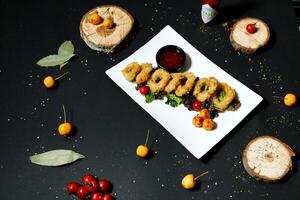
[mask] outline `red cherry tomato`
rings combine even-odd
[[[92,193],[91,200],[100,200],[102,198],[102,194],[100,193],[94,193],[93,195]]]
[[[250,33],[254,33],[256,30],[255,24],[248,24],[246,27],[247,32]]]
[[[94,180],[91,180],[90,182],[85,185],[89,193],[94,193],[99,191],[99,188],[98,181]]]
[[[77,192],[79,185],[78,183],[74,182],[69,182],[67,185],[67,189],[70,194],[75,194]]]
[[[87,195],[88,195],[88,191],[86,187],[84,186],[80,186],[77,191],[76,196],[81,199],[86,199]]]
[[[200,110],[202,105],[201,106],[201,102],[200,102],[196,100],[195,100],[192,105],[193,110],[198,111]]]
[[[99,187],[101,192],[105,194],[109,193],[111,190],[111,183],[107,180],[105,179],[103,179],[99,181]]]
[[[94,176],[90,174],[87,174],[83,176],[82,181],[83,185],[87,185],[90,184],[91,181],[96,179],[94,177]]]
[[[113,197],[112,196],[108,194],[104,194],[101,199],[102,200],[113,200]]]
[[[147,86],[142,86],[139,88],[139,92],[143,95],[145,96],[146,95],[150,92],[150,88]]]

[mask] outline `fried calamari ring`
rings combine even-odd
[[[171,75],[171,79],[168,84],[165,88],[164,91],[168,93],[170,93],[174,91],[181,83],[181,81],[184,77],[182,73],[172,73]]]
[[[202,78],[196,82],[195,88],[194,89],[193,94],[197,99],[197,100],[201,102],[210,99],[211,96],[215,93],[218,86],[218,81],[213,77],[209,77],[211,78]]]
[[[171,77],[171,75],[165,70],[161,69],[157,69],[151,76],[147,83],[150,88],[151,92],[155,93],[155,94],[164,90],[164,89],[168,83]]]
[[[222,112],[224,112],[228,107],[234,99],[236,95],[235,90],[229,86],[229,85],[225,83],[221,83],[219,86],[219,88],[215,95],[213,96],[212,101],[213,104],[216,109]]]
[[[175,92],[175,93],[177,96],[181,96],[185,95],[189,93],[193,87],[196,80],[196,76],[194,76],[194,74],[190,72],[188,72],[183,74],[184,78],[181,81],[181,83],[177,88]]]
[[[130,81],[134,81],[135,77],[140,73],[142,69],[137,62],[133,62],[129,64],[122,70],[122,72],[123,74],[126,79],[126,80]]]
[[[145,82],[150,78],[152,70],[153,70],[152,64],[148,63],[142,63],[141,66],[142,70],[141,71],[136,77],[136,82],[137,84],[141,84]]]

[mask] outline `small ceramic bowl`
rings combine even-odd
[[[186,58],[186,55],[184,51],[179,47],[175,45],[168,45],[159,49],[156,55],[156,61],[159,67],[163,68],[166,70],[170,72],[175,72],[179,70],[184,66]]]

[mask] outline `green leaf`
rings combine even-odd
[[[168,93],[167,98],[166,104],[168,104],[173,107],[177,107],[178,106],[182,103],[183,99],[182,98],[177,96],[174,94],[169,94]]]
[[[60,64],[60,69],[62,69],[67,63],[68,65],[68,62],[64,62],[66,63]]]
[[[155,95],[151,92],[149,93],[145,96],[145,101],[148,103],[152,102],[155,98]]]
[[[60,46],[58,50],[58,54],[50,55],[43,58],[38,61],[37,64],[38,65],[43,67],[47,67],[60,66],[60,68],[64,67],[70,59],[74,56],[75,56],[74,51],[74,46],[70,40],[63,42]]]
[[[37,62],[37,65],[44,67],[46,67],[57,66],[65,63],[71,58],[75,55],[73,54],[69,54],[71,55],[50,55],[45,57],[41,59]]]
[[[61,44],[58,50],[58,55],[73,55],[74,53],[74,46],[70,40],[68,40]]]
[[[222,90],[222,92],[221,90],[218,97],[219,101],[223,101],[226,95],[226,92]]]
[[[45,166],[59,166],[71,163],[83,158],[85,158],[86,157],[82,155],[71,150],[57,149],[59,150],[53,150],[39,154],[35,155],[29,157],[30,161],[35,164]]]

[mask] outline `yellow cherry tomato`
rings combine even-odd
[[[136,150],[136,155],[142,158],[145,158],[149,153],[149,148],[147,146],[143,145],[139,145]]]
[[[183,187],[184,188],[190,190],[188,189],[192,189],[196,186],[197,182],[195,179],[194,175],[192,174],[186,174],[188,175],[184,176],[181,183]]]
[[[214,129],[215,125],[214,121],[211,119],[204,119],[203,124],[202,122],[202,127],[206,130],[210,130]]]
[[[96,12],[92,13],[89,17],[89,22],[94,25],[96,25],[100,24],[103,20],[100,15]]]
[[[203,109],[199,112],[198,116],[203,118],[204,119],[209,119],[210,117],[210,111],[209,113],[208,109]]]
[[[108,29],[112,28],[114,24],[112,18],[108,17],[109,18],[105,18],[103,22],[103,26],[107,28]]]
[[[192,119],[192,121],[193,125],[199,128],[202,127],[203,119],[202,117],[196,116]]]
[[[284,99],[284,103],[285,105],[290,107],[291,106],[295,105],[297,101],[297,99],[296,95],[292,94],[293,93],[289,93],[285,95]]]
[[[72,130],[72,124],[68,122],[67,122],[60,124],[58,128],[58,131],[59,135],[63,136],[67,136],[70,135],[70,134]]]
[[[48,76],[44,78],[43,83],[46,88],[50,88],[54,87],[55,83],[55,79],[51,76]]]

